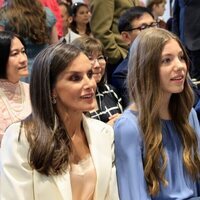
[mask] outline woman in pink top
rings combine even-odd
[[[0,32],[0,91],[0,143],[5,130],[9,125],[15,122],[23,119],[28,116],[31,112],[31,108],[29,94],[29,88],[28,84],[21,82],[20,78],[28,75],[27,61],[27,57],[23,40],[15,34],[10,32],[2,31],[4,32]]]

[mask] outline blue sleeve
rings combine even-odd
[[[52,28],[56,22],[56,19],[53,13],[49,8],[45,7],[46,17],[46,24],[48,28]]]
[[[192,108],[191,112],[189,116],[189,120],[190,124],[193,128],[194,129],[197,136],[198,141],[198,145],[199,151],[200,153],[200,125],[198,120],[196,111]]]
[[[147,200],[151,199],[148,194],[145,180],[144,175],[142,154],[143,156],[142,143],[140,133],[138,127],[135,116],[131,117],[122,115],[122,117],[116,122],[114,127],[115,135],[115,149],[116,163],[117,177],[120,200],[143,200],[143,199]]]

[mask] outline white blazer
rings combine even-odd
[[[24,133],[23,128],[21,134],[20,141],[18,141],[18,135],[20,127],[20,122],[19,122],[12,125],[7,129],[2,141],[1,152],[1,162],[2,166],[1,173],[1,200],[72,200],[72,196],[70,180],[70,176],[67,170],[65,174],[57,176],[45,176],[30,167],[27,157],[28,157],[29,144]],[[118,194],[116,176],[116,171],[114,163],[114,145],[113,141],[114,136],[112,127],[100,121],[84,117],[83,115],[83,125],[96,171],[97,177],[94,200],[118,200]]]

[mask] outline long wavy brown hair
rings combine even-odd
[[[183,46],[177,37],[173,34],[163,29],[157,29],[148,29],[141,32],[132,45],[130,52],[130,59],[128,65],[128,79],[127,77],[130,99],[136,103],[138,111],[138,119],[143,134],[145,154],[144,159],[144,172],[146,181],[150,195],[154,196],[159,193],[160,184],[167,185],[168,183],[165,177],[165,172],[167,164],[167,157],[162,143],[161,122],[159,114],[159,109],[162,103],[162,96],[163,94],[160,86],[159,71],[161,60],[161,55],[164,47],[167,42],[172,39],[177,41],[183,51],[187,67],[189,67],[189,59]],[[189,114],[193,105],[193,93],[187,79],[184,84],[184,90],[180,93],[172,94],[169,104],[169,112],[179,134],[183,147],[183,160],[185,168],[192,178],[198,178],[200,173],[200,158],[198,152],[198,144],[197,137],[193,129],[189,123]]]
[[[33,42],[37,44],[44,44],[49,42],[49,38],[48,29],[46,23],[46,14],[44,8],[41,3],[37,0],[10,0],[6,1],[8,2],[6,6],[1,9],[0,15],[0,19],[6,21],[6,23],[5,30],[14,32],[18,34],[24,38],[27,38]]]
[[[52,102],[52,91],[56,83],[58,75],[62,72],[69,66],[72,61],[80,55],[81,50],[71,45],[63,43],[59,43],[50,46],[38,54],[33,63],[33,68],[31,76],[30,89],[30,96],[32,108],[32,115],[27,118],[22,124],[23,129],[24,128],[28,141],[30,145],[29,154],[30,165],[39,172],[46,175],[56,175],[64,173],[68,169],[70,158],[72,152],[71,145],[71,140],[69,135],[63,124],[59,118],[55,106]]]

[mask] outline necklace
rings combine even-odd
[[[0,97],[2,100],[7,109],[8,112],[11,118],[21,120],[21,116],[20,115],[24,109],[25,103],[25,94],[24,92],[22,83],[19,82],[19,94],[17,94],[17,92],[12,96],[16,97],[19,96],[19,98],[21,101],[19,103],[13,101],[12,103],[11,99],[8,98],[6,94],[3,90],[4,89],[0,88]],[[14,102],[15,104],[15,106],[12,106],[13,103]],[[17,103],[17,107],[16,105]]]

